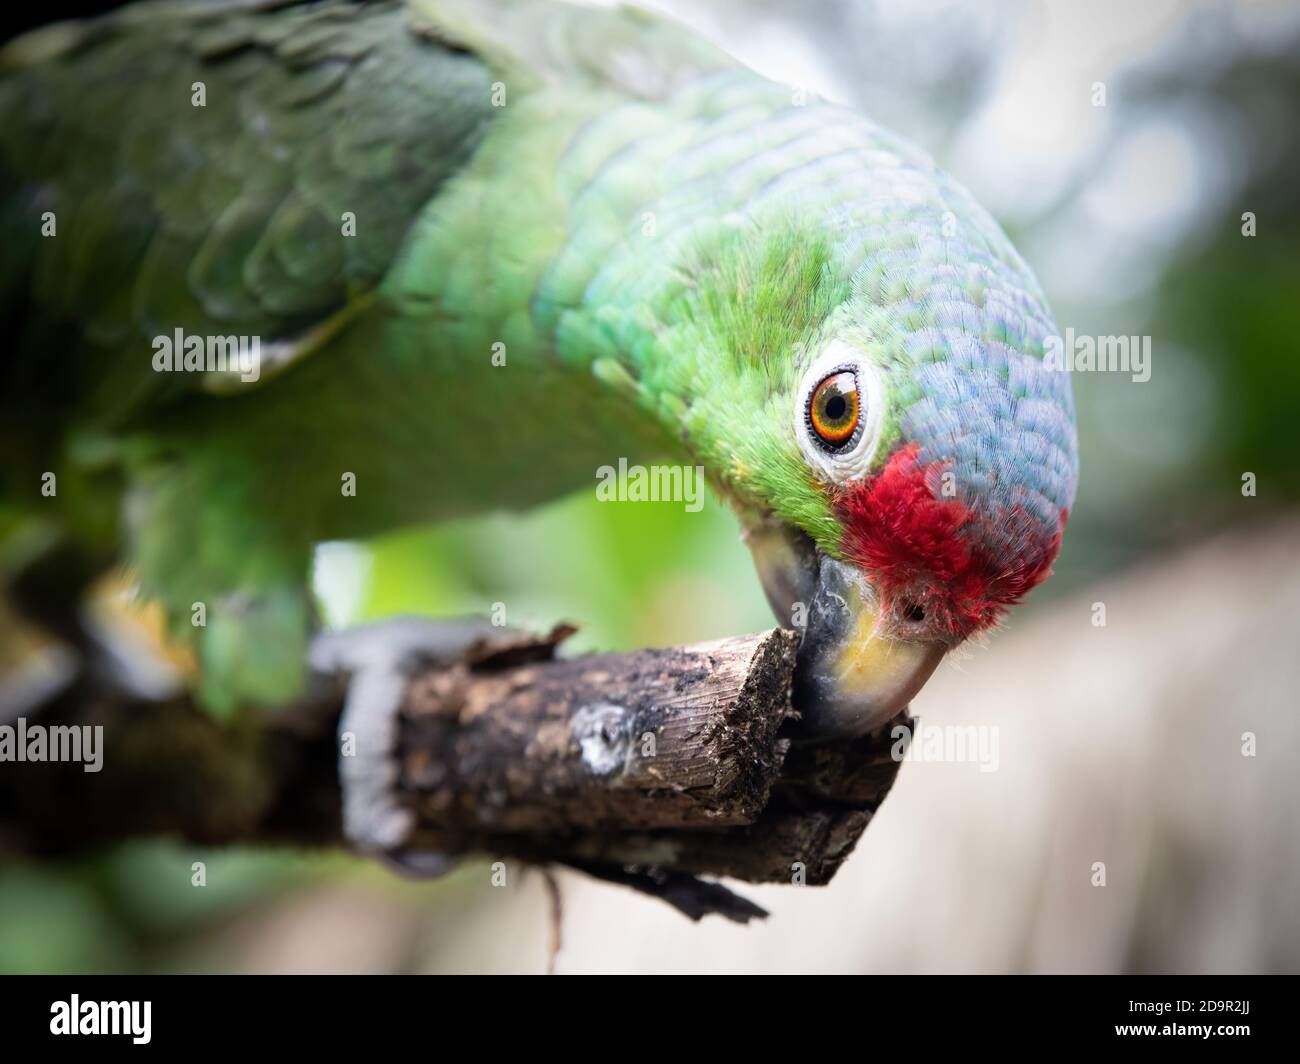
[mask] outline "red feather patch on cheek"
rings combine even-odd
[[[839,492],[834,502],[845,529],[841,548],[847,558],[868,572],[875,584],[887,616],[893,616],[903,603],[921,607],[925,618],[910,635],[955,641],[994,624],[1006,607],[1018,601],[1047,576],[1059,549],[1067,513],[1062,513],[1058,530],[1048,536],[1022,507],[1014,506],[994,516],[977,513],[956,499],[942,498],[938,492],[947,463],[919,464],[916,444],[897,451],[878,475]],[[985,544],[1006,539],[1012,546],[992,557]]]

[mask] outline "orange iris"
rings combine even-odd
[[[830,375],[820,382],[813,393],[810,404],[809,417],[813,430],[826,443],[839,446],[849,441],[857,428],[859,419],[859,399],[856,378],[853,372],[845,370]]]

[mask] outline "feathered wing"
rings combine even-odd
[[[401,3],[358,5],[328,0],[311,6],[278,3],[139,4],[91,21],[53,26],[14,41],[0,53],[0,315],[8,342],[0,367],[0,498],[13,508],[2,523],[21,529],[35,508],[77,552],[101,556],[122,511],[120,464],[96,469],[91,441],[157,423],[185,395],[225,383],[214,374],[158,373],[153,366],[155,336],[258,337],[263,355],[298,364],[366,305],[395,259],[418,212],[471,157],[493,119],[488,68],[477,56],[421,30]],[[252,468],[293,441],[264,435],[249,445],[257,462],[202,439],[178,461],[155,463],[132,476],[131,556],[147,593],[163,601],[174,631],[198,639],[209,703],[229,706],[248,696],[275,702],[297,690],[311,608],[307,581],[311,543],[287,526],[268,494],[276,480]],[[228,417],[240,422],[257,385],[239,388]],[[42,470],[58,471],[58,497],[37,498]],[[191,607],[201,601],[209,613],[204,628],[191,627]]]
[[[117,521],[120,463],[107,461],[107,485],[78,483],[99,441],[145,443],[147,459],[131,458],[130,552],[146,595],[162,600],[175,631],[198,640],[210,702],[232,706],[247,696],[273,701],[295,693],[311,609],[307,581],[312,535],[363,535],[411,516],[411,485],[464,511],[549,497],[590,476],[586,458],[550,445],[554,425],[579,426],[582,442],[595,446],[623,429],[590,373],[564,375],[539,353],[508,376],[509,399],[534,425],[518,429],[509,450],[548,456],[547,465],[506,478],[478,474],[497,452],[464,445],[452,417],[440,418],[427,399],[469,405],[479,349],[445,333],[449,350],[426,350],[424,311],[388,302],[412,269],[447,279],[424,285],[446,299],[460,292],[456,242],[496,240],[493,217],[456,223],[446,251],[403,254],[422,239],[414,222],[472,168],[505,112],[493,105],[498,78],[516,95],[550,89],[589,100],[656,100],[732,60],[649,15],[546,5],[495,3],[232,2],[136,4],[99,19],[47,28],[0,49],[0,315],[10,341],[0,373],[0,445],[6,455],[0,497],[23,503],[44,469],[60,470],[59,518],[89,540]],[[154,372],[154,339],[255,335],[267,360],[260,383],[233,389],[235,398],[197,402],[195,390],[224,391],[229,378]],[[527,317],[531,270],[506,256],[476,263],[508,297],[501,319]],[[502,172],[479,170],[475,178],[518,196],[531,162],[514,151],[514,133],[498,156]],[[337,467],[358,472],[365,502],[340,501]],[[191,628],[192,604],[207,604],[206,629]],[[416,364],[425,379],[413,389],[401,374]],[[547,254],[545,242],[525,249],[534,258]]]
[[[98,20],[53,27],[13,42],[0,57],[0,233],[0,299],[12,344],[7,372],[9,396],[45,393],[61,406],[114,417],[214,380],[153,372],[150,341],[158,335],[248,335],[288,356],[328,334],[328,322],[356,307],[386,274],[418,210],[472,154],[492,120],[489,71],[479,58],[419,30],[404,5],[330,2],[305,6],[276,4],[136,5]],[[340,239],[348,217],[355,218],[355,236]],[[52,220],[55,236],[42,235],[42,222]]]

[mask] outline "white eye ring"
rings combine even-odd
[[[884,420],[884,388],[879,369],[856,348],[840,340],[833,340],[813,361],[804,374],[796,394],[794,425],[796,438],[807,462],[822,478],[839,485],[864,477],[868,472],[879,442]],[[854,373],[858,390],[860,423],[854,442],[845,450],[831,451],[816,438],[810,425],[809,407],[814,391],[828,376],[847,370]]]

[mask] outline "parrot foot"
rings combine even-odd
[[[435,852],[412,849],[406,845],[415,822],[414,813],[399,802],[395,791],[399,770],[396,755],[400,711],[409,679],[423,668],[451,665],[463,659],[471,647],[485,640],[501,639],[510,630],[492,626],[485,618],[463,618],[440,620],[404,617],[349,629],[322,632],[314,639],[309,655],[312,671],[327,675],[350,674],[350,679],[338,732],[340,744],[339,773],[343,799],[343,834],[357,851],[377,857],[396,872],[415,878],[431,878],[444,874],[455,865],[451,859]]]

